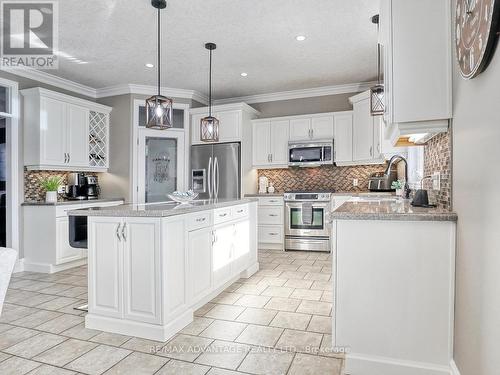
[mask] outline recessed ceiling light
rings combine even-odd
[[[154,66],[154,64],[148,63],[144,65],[148,68],[153,68]]]
[[[248,75],[248,73],[244,72],[242,72],[241,75],[243,77],[247,77]]]
[[[306,40],[306,36],[302,35],[298,35],[300,36],[296,36],[296,40],[298,41],[302,41]]]
[[[82,61],[78,62],[78,64],[88,64],[88,62],[86,61]]]

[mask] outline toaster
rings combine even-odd
[[[396,190],[391,187],[393,182],[397,180],[397,171],[391,171],[389,175],[385,175],[384,172],[379,172],[375,173],[370,176],[368,185],[368,189],[373,192],[391,192]]]

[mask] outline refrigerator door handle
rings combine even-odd
[[[213,190],[212,183],[212,157],[210,157],[208,163],[208,176],[207,180],[209,197],[211,200],[212,196],[212,188]]]
[[[219,166],[217,157],[215,157],[214,160],[213,174],[214,184],[213,182],[214,190],[214,198],[216,199],[218,198],[219,186],[220,179],[219,178],[220,175],[219,170]]]

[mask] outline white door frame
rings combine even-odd
[[[146,101],[134,98],[133,102],[132,131],[132,136],[131,140],[132,144],[132,150],[130,164],[132,174],[130,190],[132,193],[132,202],[139,202],[139,159],[138,155],[139,149],[139,139],[142,135],[142,131],[146,130],[150,132],[158,132],[159,136],[168,135],[169,132],[174,133],[178,133],[182,132],[184,135],[184,177],[183,182],[185,187],[189,186],[189,167],[190,133],[190,113],[189,111],[191,107],[189,104],[177,103],[174,102],[173,107],[175,109],[180,109],[184,110],[184,129],[170,129],[165,131],[146,129],[138,126],[139,120],[139,107],[144,106]],[[148,134],[148,136],[156,136],[152,135]]]
[[[10,107],[9,113],[0,112],[0,116],[8,119],[6,129],[6,136],[7,174],[7,182],[6,187],[7,195],[6,208],[7,226],[6,230],[7,236],[7,246],[18,251],[19,258],[19,209],[20,205],[19,198],[19,151],[20,147],[19,134],[19,98],[18,83],[16,82],[0,78],[0,86],[8,88],[8,103]]]

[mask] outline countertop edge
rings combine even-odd
[[[125,202],[125,198],[102,198],[104,199],[90,200],[85,200],[63,201],[54,202],[36,201],[25,201],[20,205],[26,207],[33,206],[58,206],[81,205],[89,205],[103,203],[119,202],[121,201]]]
[[[458,218],[457,214],[452,212],[451,213],[435,214],[430,213],[428,214],[403,213],[399,214],[395,213],[389,213],[385,214],[377,213],[342,213],[344,212],[337,213],[333,212],[331,215],[331,221],[342,220],[348,221],[365,220],[375,220],[398,221],[440,221],[457,222]]]
[[[243,199],[226,202],[216,202],[202,206],[188,206],[177,209],[174,208],[161,210],[162,209],[154,210],[137,210],[120,208],[121,206],[102,207],[98,210],[92,209],[85,209],[72,210],[68,212],[69,216],[105,217],[149,217],[156,218],[169,217],[188,214],[221,208],[236,206],[243,204],[259,202],[256,198],[241,198]]]

